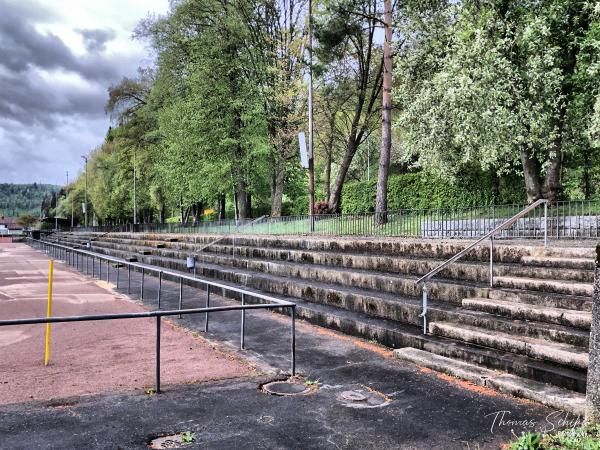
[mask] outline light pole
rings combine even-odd
[[[136,194],[137,188],[136,183],[137,185],[136,176],[136,151],[134,147],[133,171],[133,225],[137,224],[137,201]]]
[[[308,109],[309,121],[308,125],[309,129],[308,161],[309,181],[309,205],[310,227],[310,231],[314,231],[314,158],[313,135],[313,53],[312,30],[312,0],[308,0],[308,24],[309,68],[309,81],[308,104]]]
[[[88,172],[87,167],[88,161],[88,157],[86,156],[80,156],[84,159],[85,163],[85,184],[84,205],[84,222],[86,229],[88,225],[88,203],[87,198],[88,180],[88,176],[87,178]]]

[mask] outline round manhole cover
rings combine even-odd
[[[392,401],[382,393],[373,389],[363,386],[354,389],[344,391],[338,394],[338,400],[345,406],[355,408],[376,408],[386,406]]]
[[[365,401],[367,397],[363,394],[359,392],[355,391],[345,391],[341,393],[341,397],[343,400],[356,402]]]
[[[151,439],[148,443],[148,447],[152,449],[174,449],[181,448],[185,446],[190,444],[195,441],[195,437],[194,433],[186,432],[184,433],[179,433],[168,435],[159,435]]]
[[[292,381],[288,380],[286,381],[275,381],[267,383],[262,386],[262,390],[270,394],[282,396],[301,395],[308,394],[312,389],[304,383],[299,381]]]

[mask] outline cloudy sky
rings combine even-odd
[[[0,182],[65,184],[67,170],[71,179],[81,169],[82,157],[102,142],[110,122],[104,111],[108,87],[125,76],[135,76],[138,67],[151,64],[152,58],[144,43],[132,40],[131,35],[139,20],[150,14],[165,14],[168,9],[168,0],[104,0],[100,1],[64,0],[0,0]]]

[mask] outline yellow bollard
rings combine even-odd
[[[47,312],[47,317],[50,318],[52,314],[52,296],[53,274],[53,260],[49,260],[49,265],[48,291]],[[45,352],[45,358],[44,363],[46,367],[49,363],[50,347],[50,323],[47,323],[46,326]]]

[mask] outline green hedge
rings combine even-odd
[[[517,177],[500,179],[498,192],[494,195],[493,181],[490,177],[483,174],[472,176],[466,176],[453,183],[445,180],[421,173],[408,173],[410,174],[394,175],[390,176],[388,184],[388,210],[407,209],[449,208],[494,204],[500,204],[521,203],[526,201],[525,191],[523,181]],[[374,211],[377,179],[367,181],[346,183],[343,189],[342,202],[342,213],[352,213]]]

